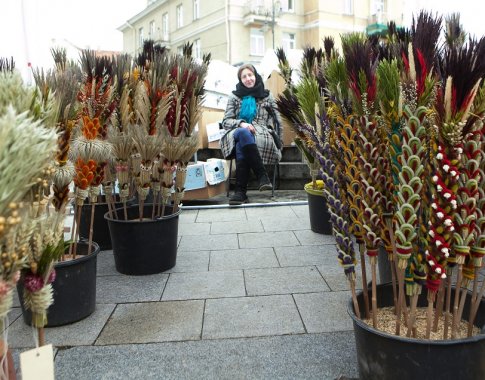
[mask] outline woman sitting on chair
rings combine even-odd
[[[224,158],[236,158],[236,181],[235,192],[229,201],[229,205],[238,205],[248,202],[248,198],[246,194],[250,168],[252,169],[258,179],[260,191],[271,190],[272,186],[264,166],[277,163],[281,158],[281,152],[276,145],[272,133],[278,132],[277,138],[281,139],[281,133],[280,128],[276,128],[281,122],[274,98],[270,92],[264,88],[264,83],[253,65],[245,64],[240,67],[238,71],[239,82],[229,99],[222,124],[223,128],[227,131],[221,139],[220,144]]]

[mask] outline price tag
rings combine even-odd
[[[20,354],[20,367],[23,380],[54,380],[54,372],[53,349],[52,344],[40,347],[24,352]]]

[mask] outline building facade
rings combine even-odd
[[[212,58],[236,65],[242,62],[260,62],[268,49],[275,49],[281,47],[285,49],[300,49],[306,46],[321,47],[324,36],[333,36],[336,43],[340,47],[340,34],[355,31],[372,33],[381,30],[389,20],[394,20],[398,26],[403,24],[404,0],[217,0],[148,0],[144,10],[131,18],[118,28],[123,34],[124,51],[133,55],[139,52],[145,39],[151,39],[176,52],[180,52],[185,43],[193,43],[193,55],[199,59],[204,53],[210,53]]]

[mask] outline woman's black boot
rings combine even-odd
[[[236,160],[236,179],[235,190],[234,195],[230,197],[229,201],[229,205],[239,205],[248,202],[248,198],[246,194],[247,190],[247,185],[249,177],[249,172],[250,168],[246,160]]]
[[[259,184],[259,191],[271,190],[273,187],[270,181],[265,168],[258,149],[256,144],[249,144],[242,147],[243,154],[249,165],[254,172],[258,180]]]

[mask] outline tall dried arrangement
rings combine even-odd
[[[55,108],[52,97],[44,102],[37,89],[24,87],[20,74],[14,69],[13,63],[7,66],[3,60],[0,78],[0,170],[2,174],[0,181],[0,249],[1,256],[0,265],[1,278],[0,289],[0,310],[2,333],[6,334],[5,328],[9,325],[4,321],[12,304],[13,289],[20,276],[20,270],[25,269],[24,278],[24,303],[32,312],[34,326],[39,328],[39,343],[43,345],[43,327],[46,322],[46,310],[52,302],[52,294],[51,283],[54,277],[53,264],[58,258],[56,248],[62,241],[62,232],[60,238],[58,226],[63,225],[55,214],[51,215],[47,213],[49,190],[49,178],[53,171],[51,164],[57,148],[57,133],[50,123],[53,119],[52,112]]]

